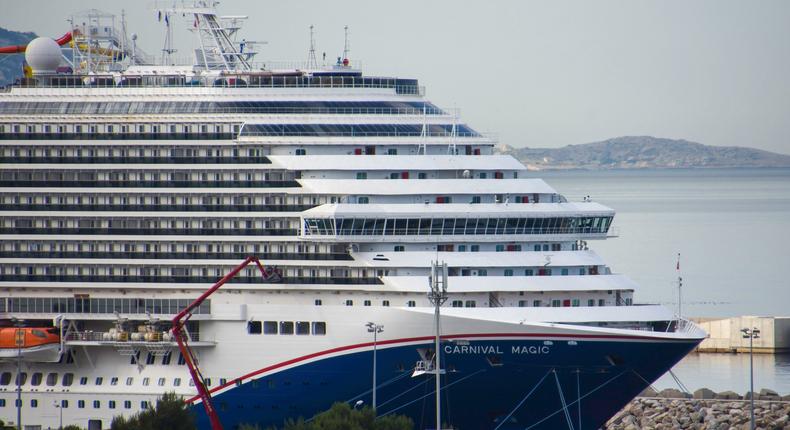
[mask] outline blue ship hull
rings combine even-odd
[[[449,342],[443,344],[442,367],[448,371],[442,377],[442,421],[458,429],[597,429],[650,383],[662,375],[696,346],[700,340],[669,340],[636,338],[639,340],[556,340],[549,342],[538,340],[488,340],[472,341],[465,345]],[[313,361],[255,379],[249,378],[214,396],[214,404],[226,429],[232,429],[243,423],[281,427],[287,418],[309,418],[338,402],[372,404],[372,350],[365,350]],[[428,374],[412,377],[413,366],[420,358],[417,349],[431,349],[430,344],[378,348],[378,366],[377,415],[400,414],[411,417],[417,429],[435,429],[434,375]],[[194,404],[200,428],[209,430],[210,426],[201,404]]]

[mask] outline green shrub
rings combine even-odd
[[[194,430],[196,427],[194,416],[182,398],[174,393],[166,393],[157,401],[156,406],[140,412],[128,418],[122,416],[118,416],[114,418],[111,424],[111,430],[157,430],[161,429],[178,430]]]

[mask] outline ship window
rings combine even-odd
[[[108,400],[108,408],[111,409],[115,409],[116,405],[116,402],[114,400],[110,400],[109,402]]]
[[[383,300],[382,302],[382,306],[387,307],[391,306],[390,305],[390,304],[389,300]]]
[[[570,273],[569,272],[568,268],[564,268],[562,269],[561,270],[561,275],[566,276]]]
[[[541,307],[542,305],[542,304],[541,300],[533,300],[533,307]]]
[[[463,302],[460,300],[456,300],[452,301],[452,307],[463,307]]]
[[[148,377],[144,377],[142,383],[143,386],[148,386],[150,383],[150,378]]]
[[[598,304],[598,306],[605,306],[605,299],[599,299]]]
[[[131,409],[131,401],[127,400],[125,401],[124,402],[124,408],[127,409]]]
[[[140,407],[141,409],[146,410],[148,409],[149,403],[148,401],[143,400],[142,402],[141,400]]]
[[[83,400],[78,400],[78,408],[85,408],[85,401]]]
[[[476,301],[472,300],[467,300],[465,303],[465,307],[472,308],[476,307]]]
[[[248,321],[247,326],[248,335],[249,334],[261,334],[262,332],[262,325],[261,321]]]
[[[103,377],[96,377],[95,381],[95,385],[99,386],[102,385],[103,381]]]
[[[552,307],[560,307],[561,305],[561,300],[557,299],[555,299],[551,301]]]
[[[118,384],[119,377],[112,377],[110,382],[111,386],[114,386]]]
[[[6,405],[6,400],[4,399],[0,399],[0,407],[5,407]]]
[[[315,306],[321,306],[322,304],[322,300],[320,299],[316,299],[314,303],[315,303]]]
[[[309,335],[310,333],[310,323],[305,321],[300,321],[296,322],[296,334],[299,335]]]
[[[394,247],[394,252],[404,252],[405,250],[405,246],[401,245],[397,245],[395,246]]]
[[[4,386],[9,385],[11,380],[11,376],[12,376],[10,372],[3,372],[0,376],[0,385]]]
[[[80,385],[87,385],[88,379],[87,377],[81,377],[79,383],[80,381]]]
[[[65,373],[63,376],[62,381],[62,385],[65,386],[71,386],[73,382],[74,374],[72,373]]]
[[[512,270],[514,269],[505,269],[504,272],[504,276],[513,276],[514,271]]]
[[[25,372],[20,372],[22,373],[18,373],[15,379],[15,384],[18,385],[23,385],[26,383],[27,377],[27,373]]]
[[[371,306],[371,301],[369,300],[364,300],[363,305],[366,306]]]
[[[407,304],[408,307],[414,307],[416,306],[416,302],[412,300],[410,301],[408,301]]]
[[[367,179],[367,173],[365,172],[357,172],[356,175],[356,179],[361,180]]]
[[[418,175],[418,179],[427,179],[427,174],[424,172],[419,172]]]
[[[518,302],[518,306],[521,307],[527,307],[528,305],[528,301],[524,300],[519,300]]]
[[[57,383],[58,378],[58,374],[53,372],[54,373],[48,373],[46,381],[46,385],[49,386],[55,386]]]
[[[263,333],[269,335],[278,333],[278,323],[275,321],[264,321],[263,324]]]
[[[166,383],[166,378],[162,377],[163,378],[159,378],[157,383],[159,387],[160,386],[164,386]]]
[[[93,403],[93,408],[98,409],[101,407],[101,402],[98,400],[94,400]]]
[[[68,408],[69,405],[68,400],[64,399],[62,399],[61,402],[61,408]]]
[[[34,408],[38,407],[38,400],[36,399],[32,399],[30,403],[31,407]]]
[[[127,386],[131,386],[133,383],[134,378],[132,377],[127,377],[126,380],[126,384]]]
[[[526,276],[533,276],[534,274],[534,273],[533,269],[525,269],[524,274]]]
[[[280,322],[280,334],[283,335],[290,335],[294,334],[294,323],[290,321],[282,321],[284,322]]]
[[[326,323],[324,322],[313,322],[312,325],[312,334],[315,335],[325,335],[326,333]]]
[[[588,304],[586,305],[591,307],[595,306],[595,300],[593,299],[588,299],[587,303]]]
[[[40,372],[34,372],[32,376],[31,381],[31,385],[34,386],[39,386],[41,383],[43,378],[43,374]]]
[[[181,378],[174,378],[173,382],[173,386],[178,387],[181,385]]]
[[[572,306],[575,307],[579,307],[580,305],[580,300],[578,299],[573,299],[572,302]]]
[[[353,300],[346,300],[345,303],[346,306],[353,306]]]

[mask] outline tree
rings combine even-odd
[[[389,415],[377,418],[373,410],[367,406],[359,410],[351,408],[347,403],[335,403],[329,410],[318,415],[308,422],[301,418],[295,421],[290,419],[284,425],[283,430],[413,430],[414,425],[411,419],[405,416]],[[257,427],[246,427],[251,430]]]
[[[165,393],[161,398],[157,400],[156,406],[136,414],[128,418],[122,416],[118,416],[114,418],[111,424],[111,430],[156,430],[160,429],[181,430],[194,430],[196,427],[195,418],[182,398],[174,393]]]

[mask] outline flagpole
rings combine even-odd
[[[678,319],[682,319],[682,278],[680,274],[680,252],[677,255],[677,263],[676,267],[678,287]]]

